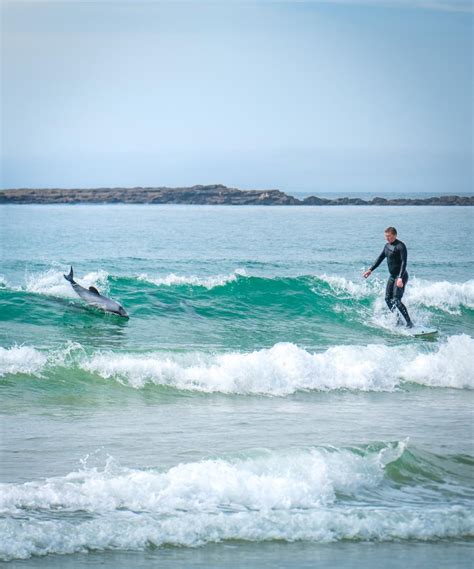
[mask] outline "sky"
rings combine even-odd
[[[1,133],[1,188],[180,186],[220,183],[243,189],[277,188],[287,192],[468,192],[473,190],[473,38],[474,4],[472,0],[425,0],[239,1],[65,0],[45,1],[2,0]]]

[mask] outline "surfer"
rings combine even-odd
[[[385,238],[387,242],[383,250],[374,263],[371,268],[364,272],[363,277],[368,278],[371,274],[382,262],[386,257],[390,276],[387,282],[385,298],[386,304],[393,313],[397,308],[405,320],[407,328],[412,328],[413,324],[408,313],[406,306],[401,302],[409,276],[406,269],[407,263],[407,249],[404,243],[397,239],[397,230],[390,226],[385,229]]]

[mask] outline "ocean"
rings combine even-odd
[[[332,568],[471,567],[473,558],[474,260],[471,207],[255,207],[116,205],[0,205],[0,394],[0,558],[13,568],[140,567]],[[410,336],[383,304],[387,265],[380,266],[366,282],[361,276],[384,247],[384,227],[394,225],[408,248],[409,281],[404,300],[415,323],[440,329],[437,338],[421,339]],[[73,265],[76,281],[120,301],[130,315],[129,321],[85,306],[63,277]]]

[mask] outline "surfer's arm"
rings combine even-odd
[[[407,264],[407,251],[406,246],[402,243],[399,244],[400,256],[400,262],[401,260],[398,278],[401,279],[406,270]]]
[[[378,257],[374,263],[370,268],[370,272],[371,272],[377,268],[382,262],[385,258],[386,256],[385,252],[385,248],[384,248],[381,253]]]

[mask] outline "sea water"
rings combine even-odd
[[[474,531],[473,490],[474,285],[471,208],[454,207],[264,207],[105,205],[0,206],[0,391],[1,395],[0,506],[0,557],[12,567],[180,567],[399,567],[403,566],[470,567]],[[437,339],[423,340],[409,336],[386,309],[383,299],[387,270],[384,264],[366,282],[361,276],[384,247],[383,229],[394,224],[408,248],[409,281],[404,300],[415,323],[440,329]],[[131,316],[129,321],[85,306],[62,276],[73,266],[76,281],[120,301]]]

